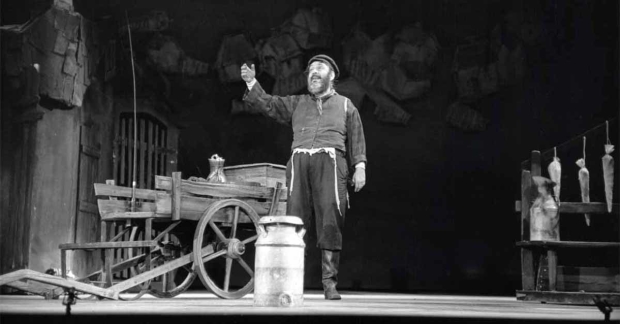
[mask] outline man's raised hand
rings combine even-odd
[[[255,65],[253,64],[252,63],[251,68],[247,66],[248,65],[244,63],[241,67],[241,78],[246,82],[252,82],[254,79],[256,74],[255,69]]]

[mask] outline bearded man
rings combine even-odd
[[[241,76],[249,88],[242,99],[253,108],[281,123],[291,126],[293,131],[293,140],[291,148],[291,156],[287,164],[286,178],[288,191],[287,214],[299,216],[307,227],[312,221],[316,225],[317,247],[321,249],[322,261],[322,281],[325,299],[332,300],[342,299],[336,289],[338,274],[344,220],[348,199],[347,185],[350,165],[354,166],[352,181],[356,193],[365,186],[366,147],[361,119],[357,109],[348,98],[337,94],[334,88],[334,81],[339,77],[339,69],[333,59],[326,55],[318,55],[311,58],[308,63],[307,74],[308,90],[310,94],[279,97],[267,94],[255,78],[255,68],[253,63],[250,68],[245,63],[241,68]]]

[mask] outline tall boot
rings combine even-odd
[[[336,287],[338,280],[338,272],[340,255],[340,251],[322,250],[322,282],[324,291],[325,299],[330,300],[340,300],[341,296],[336,289]]]

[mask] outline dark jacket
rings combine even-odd
[[[246,91],[244,99],[252,108],[257,110],[281,123],[292,126],[293,132],[293,141],[291,149],[302,148],[307,149],[332,147],[339,151],[347,154],[350,165],[354,166],[360,162],[367,162],[365,141],[361,119],[358,110],[347,98],[336,93],[318,99],[310,95],[300,95],[280,97],[267,94],[257,81],[250,91]],[[319,111],[317,100],[321,100],[322,111]],[[347,108],[345,112],[345,101]]]

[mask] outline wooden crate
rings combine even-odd
[[[227,182],[257,182],[264,186],[275,187],[277,182],[281,182],[284,188],[286,184],[286,166],[267,163],[259,163],[257,164],[252,164],[240,165],[225,167],[224,170]]]

